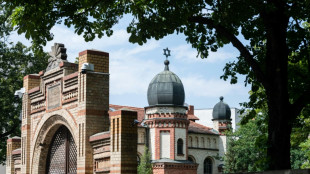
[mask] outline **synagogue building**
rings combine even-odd
[[[6,174],[92,174],[115,173],[129,174],[137,173],[137,168],[146,147],[150,150],[153,174],[218,174],[223,172],[223,163],[220,159],[226,151],[226,137],[224,133],[227,129],[235,128],[238,121],[238,114],[225,103],[223,98],[210,110],[195,110],[193,105],[185,105],[185,92],[181,79],[169,69],[169,60],[164,61],[163,71],[158,73],[150,82],[147,93],[148,106],[142,108],[131,106],[122,106],[109,103],[109,53],[95,50],[87,50],[80,52],[78,64],[67,62],[66,48],[61,44],[55,43],[50,54],[48,67],[37,74],[30,74],[24,77],[23,87],[25,91],[22,97],[22,124],[20,137],[14,137],[7,140],[7,151]]]

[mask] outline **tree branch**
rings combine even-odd
[[[242,57],[244,57],[246,62],[249,64],[255,74],[258,81],[262,83],[265,88],[268,88],[268,85],[265,79],[266,79],[264,74],[262,70],[260,68],[257,61],[254,58],[245,46],[241,43],[239,39],[227,29],[223,26],[219,24],[216,24],[213,20],[209,18],[205,18],[200,16],[189,17],[189,21],[192,22],[203,24],[205,24],[212,28],[214,28],[217,32],[225,37],[232,43],[234,47],[238,49]]]

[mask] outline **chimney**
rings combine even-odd
[[[194,115],[194,106],[193,105],[189,105],[188,110],[188,115]]]

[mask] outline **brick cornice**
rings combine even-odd
[[[79,72],[75,72],[75,73],[70,74],[66,76],[64,76],[63,80],[65,81],[73,78],[78,76]]]
[[[28,75],[24,76],[24,80],[28,78],[35,79],[40,79],[40,76],[39,75],[31,74],[32,75]]]
[[[29,90],[28,93],[29,94],[33,93],[40,90],[40,86],[36,86],[38,87],[35,87]]]
[[[109,54],[109,53],[101,51],[91,50],[86,50],[81,52],[80,51],[79,56],[82,56],[86,54],[96,55],[103,56],[107,56],[108,58]]]
[[[6,141],[9,142],[21,142],[21,138],[19,137],[12,137],[14,138],[10,138]]]
[[[107,132],[97,135],[90,136],[89,141],[91,142],[100,140],[110,138],[110,132]]]
[[[110,112],[109,115],[111,116],[124,115],[133,116],[137,115],[137,111],[125,110],[118,110],[116,111]]]

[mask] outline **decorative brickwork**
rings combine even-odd
[[[111,119],[111,160],[110,173],[134,174],[137,173],[137,125],[133,124],[135,119],[137,119],[137,111],[122,110],[118,110],[110,113]]]
[[[15,168],[19,166],[15,166],[15,164],[16,164],[13,156],[14,154],[14,150],[19,149],[21,146],[21,138],[19,137],[14,137],[7,140],[7,154],[6,169],[6,173],[9,174],[15,174]]]
[[[106,132],[102,132],[91,136],[89,140],[92,146],[93,152],[93,158],[94,164],[93,162],[94,169],[94,173],[109,173],[110,171],[110,155],[111,157],[110,150],[110,132],[108,131]]]
[[[187,155],[187,151],[185,149],[187,149],[187,144],[184,142],[184,152],[183,156],[176,157],[176,142],[180,137],[185,142],[187,142],[186,132],[188,131],[189,120],[187,119],[186,108],[182,107],[146,107],[147,118],[145,123],[151,130],[151,149],[154,154],[152,156],[152,160],[157,160],[161,159],[163,153],[171,153],[167,156],[169,156],[171,160],[176,160],[177,157],[179,161],[180,160],[186,160]],[[161,147],[166,146],[161,144],[161,132],[168,131],[170,135],[169,151],[162,151]],[[176,129],[179,131],[176,133]]]
[[[24,77],[24,83],[25,93],[23,97],[21,137],[18,144],[14,144],[14,140],[8,143],[8,159],[10,162],[7,166],[7,173],[14,172],[14,165],[12,151],[17,148],[21,148],[19,155],[15,154],[15,163],[21,166],[15,172],[19,172],[25,174],[37,174],[46,173],[46,166],[47,156],[53,136],[60,126],[65,126],[72,135],[72,139],[77,147],[77,173],[89,174],[93,173],[93,154],[90,142],[88,141],[90,136],[100,132],[109,130],[109,117],[108,113],[109,107],[109,75],[97,73],[82,74],[78,72],[78,65],[63,61],[46,72],[42,71],[37,75],[28,75]],[[80,63],[94,63],[95,71],[108,73],[109,65],[109,54],[98,51],[85,51],[80,57]]]
[[[90,50],[86,50],[84,51],[79,53],[79,71],[80,71],[83,64],[86,63],[90,63],[95,65],[94,67],[94,71],[96,72],[100,72],[109,73],[109,53],[104,52],[100,51]]]
[[[157,163],[153,163],[152,168],[153,166],[153,174],[178,174],[182,173],[191,174],[197,174],[197,170],[198,164],[194,163],[181,163],[163,162],[155,162]]]

